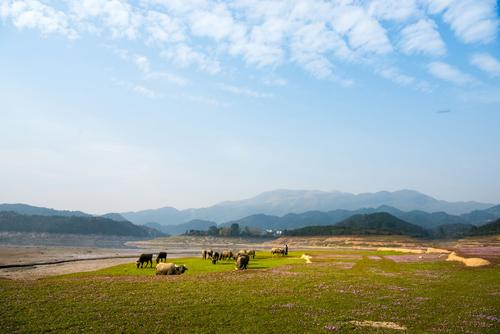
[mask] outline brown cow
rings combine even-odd
[[[236,260],[236,269],[239,270],[246,270],[250,259],[248,255],[244,254],[240,255],[239,255]]]
[[[253,250],[249,250],[247,253],[247,255],[252,257],[252,259],[255,259],[256,251],[252,249]]]
[[[285,249],[281,248],[272,248],[271,253],[273,255],[277,254],[280,255],[285,255]]]
[[[220,256],[220,260],[228,260],[234,258],[233,252],[230,250],[225,250],[221,252]]]

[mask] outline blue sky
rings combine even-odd
[[[496,1],[463,0],[353,1],[258,1],[150,0],[20,1],[0,0],[0,202],[16,202],[93,212],[126,211],[170,205],[180,208],[204,206],[228,199],[238,199],[276,188],[338,190],[356,193],[411,188],[448,200],[475,200],[500,203],[500,77],[499,9]]]

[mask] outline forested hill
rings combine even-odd
[[[348,218],[334,225],[320,226],[309,226],[293,230],[287,231],[286,234],[292,236],[323,235],[405,235],[417,237],[424,237],[428,236],[428,232],[423,227],[408,223],[389,214],[384,212],[369,214],[359,214]]]
[[[27,215],[5,211],[0,213],[0,231],[21,232],[53,233],[64,234],[100,235],[127,236],[150,238],[163,235],[162,233],[154,229],[148,227],[136,225],[127,221],[116,221],[108,218],[88,216],[57,216],[35,215]]]
[[[500,218],[495,221],[489,223],[479,227],[473,227],[469,233],[469,235],[481,236],[482,235],[496,235],[500,234]]]

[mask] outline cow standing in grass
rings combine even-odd
[[[234,258],[233,252],[230,250],[225,250],[221,252],[220,259],[223,260],[228,260]]]
[[[278,255],[282,255],[282,256],[286,255],[285,253],[285,249],[281,248],[272,248],[271,253],[273,255],[277,254]]]
[[[212,263],[215,264],[216,264],[220,257],[219,253],[217,252],[213,252],[213,254],[211,258]]]
[[[167,256],[167,252],[159,252],[158,257],[157,255],[156,262],[157,264],[163,260],[165,260],[162,262],[166,262]]]
[[[187,270],[187,266],[183,265],[178,266],[173,263],[160,263],[160,264],[156,266],[156,275],[179,275],[183,273]]]
[[[247,254],[250,258],[251,255],[252,259],[255,259],[256,251],[254,250],[249,250],[247,253]]]
[[[249,262],[250,257],[249,256],[245,254],[241,254],[240,256],[239,254],[236,260],[236,269],[239,270],[246,270]]]
[[[207,252],[207,257],[208,259],[212,259],[214,252],[212,249],[209,249]]]
[[[152,267],[153,261],[153,254],[141,254],[139,258],[136,263],[137,264],[137,268],[139,268],[139,265],[142,269],[143,268],[143,264],[146,263],[146,268],[149,262],[151,267]]]

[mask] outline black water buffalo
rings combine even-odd
[[[250,259],[248,255],[244,254],[240,255],[239,255],[236,260],[236,269],[241,270],[246,270]]]
[[[210,258],[211,259],[214,253],[215,252],[211,249],[210,248],[207,252],[207,258]]]
[[[158,257],[157,255],[156,262],[157,264],[163,260],[165,261],[163,262],[166,262],[167,256],[167,252],[159,252]]]
[[[139,268],[139,265],[142,269],[144,263],[146,263],[146,268],[149,262],[151,267],[152,267],[153,261],[153,254],[141,254],[139,258],[136,263],[137,263],[137,268]]]
[[[216,264],[220,257],[219,253],[217,252],[213,252],[213,254],[211,258],[213,264]]]

